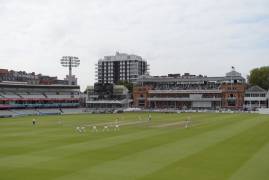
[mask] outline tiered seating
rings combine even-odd
[[[47,95],[48,98],[57,98],[55,99],[60,98],[62,99],[63,98],[70,98],[70,94],[69,96],[67,95]]]
[[[46,93],[46,96],[49,98],[56,98],[54,99],[61,98],[71,98],[71,95],[69,94],[63,94],[65,93],[57,94],[52,92],[50,93]]]
[[[12,92],[4,92],[6,93],[1,95],[5,98],[19,98],[21,97],[16,94]]]
[[[17,115],[40,114],[44,113],[51,114],[59,114],[59,110],[53,110],[53,108],[74,108],[79,107],[79,86],[53,85],[36,85],[24,84],[0,83],[0,110],[10,110]],[[38,111],[34,110],[32,109],[41,109],[45,109]],[[76,94],[76,97],[74,98],[73,94]],[[20,110],[24,108],[26,110]]]
[[[24,95],[21,97],[26,98],[46,98],[44,96],[40,94],[41,95]]]
[[[211,83],[207,83],[209,84],[161,84],[156,86],[155,89],[158,90],[206,90],[219,89],[220,85],[221,84],[215,83],[217,84]]]
[[[56,92],[43,92],[45,93],[39,92],[41,93],[37,92],[30,93],[28,92],[20,92],[16,93],[12,92],[0,92],[0,98],[28,98],[32,99],[37,98],[50,98],[57,99],[72,98],[72,96],[68,93],[61,92],[60,94],[56,94]],[[79,98],[77,95],[75,98]]]
[[[21,97],[22,95],[22,98],[45,98],[45,96],[41,93],[28,93],[24,92],[26,93],[19,93]]]
[[[4,95],[1,91],[0,94],[0,98],[4,98]]]

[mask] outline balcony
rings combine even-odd
[[[267,101],[267,97],[244,97],[244,100],[247,101]]]
[[[188,102],[197,101],[205,102],[212,101],[219,101],[220,103],[221,99],[222,98],[202,98],[198,100],[199,99],[185,98],[180,98],[164,97],[152,97],[148,98],[148,101],[190,101]]]
[[[209,93],[215,93],[217,94],[222,92],[222,91],[217,89],[215,90],[150,90],[149,93],[150,94],[176,94],[176,93],[181,94],[179,93],[186,94],[193,94],[202,93],[200,94]]]

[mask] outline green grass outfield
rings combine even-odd
[[[99,114],[52,116],[43,116],[35,117],[39,123],[34,127],[31,116],[18,118],[0,119],[0,180],[18,179],[33,180],[79,180],[83,179],[100,180],[107,179],[111,180],[148,179],[155,179],[177,180],[181,179],[206,180],[220,180],[225,179],[240,180],[265,180],[269,178],[269,116],[254,114],[228,114],[200,113],[188,114],[152,113],[152,122],[146,122],[147,113],[125,113],[123,114]],[[121,126],[119,132],[101,132],[105,124],[109,125],[119,117]],[[184,129],[184,121],[189,115],[192,119],[192,128]],[[78,126],[86,126],[86,133],[80,133],[74,129]],[[91,132],[91,125],[97,125],[99,132],[95,133]],[[62,124],[58,122],[62,119]]]

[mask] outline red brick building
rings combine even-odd
[[[133,104],[136,108],[137,107],[149,108],[149,103],[148,99],[149,95],[149,90],[153,89],[152,88],[151,86],[138,86],[133,88]]]
[[[245,80],[241,75],[233,69],[232,71],[228,73],[224,76],[218,77],[209,77],[200,75],[198,76],[187,73],[183,75],[178,74],[174,75],[162,76],[152,76],[144,77],[138,80],[137,85],[134,89],[133,94],[133,102],[134,107],[146,108],[171,109],[219,109],[243,109],[244,105],[244,97],[246,84]]]
[[[222,108],[233,109],[243,109],[244,103],[244,98],[246,87],[246,85],[244,84],[236,84],[226,83],[221,85],[222,95]]]

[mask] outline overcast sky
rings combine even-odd
[[[114,55],[116,51],[140,55],[147,60],[150,65],[150,75],[164,75],[170,73],[182,73],[187,72],[212,76],[221,76],[230,71],[231,66],[235,66],[237,71],[246,76],[252,68],[269,65],[269,0],[143,0],[19,0],[0,0],[0,68],[19,70],[24,70],[28,72],[35,72],[63,78],[69,71],[61,67],[59,61],[62,56],[70,55],[79,57],[81,61],[80,67],[75,69],[74,73],[78,78],[83,91],[87,85],[94,83],[95,73],[94,64],[105,55]]]

